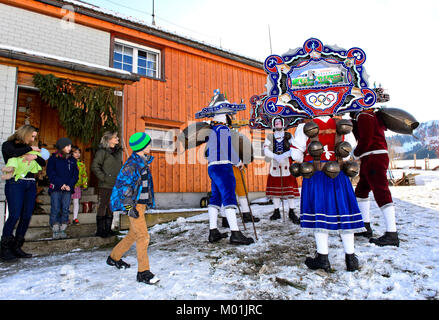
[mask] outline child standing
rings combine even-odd
[[[60,138],[55,145],[57,151],[51,155],[48,161],[47,168],[47,174],[50,182],[49,191],[51,198],[51,210],[49,223],[53,231],[53,239],[66,238],[65,230],[66,230],[69,218],[69,211],[71,196],[74,191],[74,187],[78,179],[78,167],[75,158],[70,155],[72,141],[67,138]]]
[[[84,163],[80,161],[81,153],[81,149],[77,146],[72,146],[71,151],[72,157],[77,160],[78,174],[78,180],[74,188],[74,193],[72,194],[73,206],[73,219],[72,223],[75,225],[79,224],[78,216],[79,210],[79,202],[82,195],[81,189],[86,189],[88,186],[88,178],[86,170]]]
[[[128,234],[114,247],[110,255],[107,259],[107,264],[119,268],[128,268],[131,266],[120,258],[136,241],[137,258],[138,264],[137,281],[152,285],[160,280],[150,271],[149,260],[147,252],[150,236],[149,236],[145,219],[145,210],[153,204],[153,198],[151,184],[149,179],[150,173],[149,165],[153,158],[149,153],[151,139],[145,132],[138,132],[131,136],[129,140],[129,144],[133,152],[121,169],[117,177],[116,183],[112,190],[111,201],[111,211],[122,211],[129,216],[130,226]]]

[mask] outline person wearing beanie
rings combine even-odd
[[[48,161],[46,172],[50,182],[49,188],[49,192],[51,199],[51,207],[49,223],[53,232],[53,239],[67,238],[67,236],[65,232],[68,224],[70,208],[71,197],[74,192],[74,187],[78,180],[79,173],[76,159],[70,155],[72,141],[68,138],[60,138],[55,145],[57,151],[51,155]]]
[[[150,238],[145,219],[145,213],[147,209],[154,206],[153,185],[149,166],[153,159],[153,156],[149,155],[151,140],[150,136],[143,132],[137,132],[130,137],[129,141],[129,145],[133,152],[123,165],[117,177],[112,192],[110,200],[111,210],[116,211],[121,211],[128,215],[130,224],[129,231],[127,235],[114,247],[107,259],[106,263],[119,269],[124,268],[130,268],[129,264],[122,260],[123,254],[127,252],[132,245],[136,242],[137,258],[138,264],[137,281],[148,284],[158,283],[159,279],[150,271],[150,266],[147,251]]]

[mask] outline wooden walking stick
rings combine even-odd
[[[254,234],[257,241],[258,239],[254,222],[254,220],[251,207],[250,205],[250,201],[249,201],[247,189],[244,178],[243,173],[241,169],[239,169],[240,171],[242,181],[244,188],[249,209],[254,231]]]

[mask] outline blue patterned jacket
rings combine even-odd
[[[148,184],[151,189],[152,196],[148,205],[148,207],[155,207],[152,178],[149,168],[150,163],[153,161],[154,157],[150,156],[143,158],[135,153],[133,153],[127,160],[122,167],[117,177],[116,182],[113,188],[110,200],[111,210],[114,211],[126,211],[125,207],[129,205],[135,207],[140,196],[142,189],[141,172],[146,168],[148,175]]]

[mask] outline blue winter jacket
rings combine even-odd
[[[77,181],[79,176],[79,172],[76,159],[72,156],[68,156],[67,158],[60,153],[58,152],[52,154],[47,163],[46,172],[50,181],[49,192],[50,193],[54,191],[62,191],[61,188],[64,184],[70,186],[70,192],[74,193],[74,187]]]
[[[155,207],[153,188],[152,177],[149,168],[149,164],[153,161],[154,157],[150,156],[143,158],[135,153],[133,153],[127,160],[122,167],[117,177],[116,182],[112,190],[112,194],[110,200],[111,211],[125,211],[127,205],[135,207],[140,196],[142,189],[141,173],[146,167],[148,174],[148,185],[152,195],[148,204],[148,207]]]

